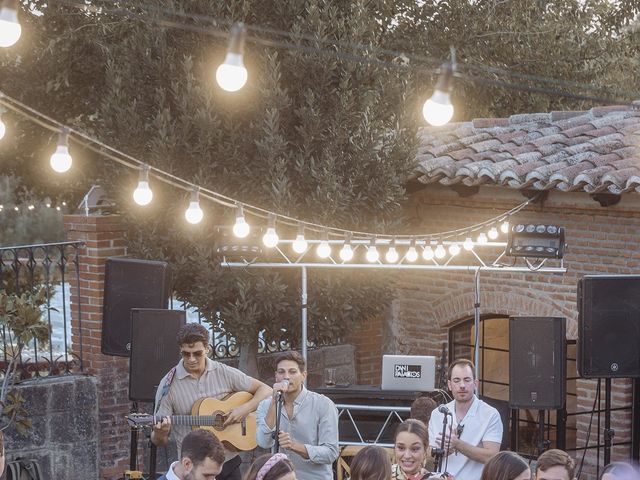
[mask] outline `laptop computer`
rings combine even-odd
[[[384,390],[394,390],[424,392],[433,391],[435,388],[435,372],[436,360],[434,356],[387,355],[383,355],[381,389]]]

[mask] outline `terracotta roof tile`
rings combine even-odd
[[[640,192],[640,103],[633,107],[603,107],[584,112],[560,112],[514,115],[506,119],[487,118],[436,128],[424,128],[419,132],[420,146],[418,151],[416,173],[420,181],[426,184],[438,182],[444,185],[462,184],[467,185],[496,184],[519,189],[527,188],[595,192],[606,191],[615,193]]]

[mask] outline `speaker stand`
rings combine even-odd
[[[137,470],[137,457],[138,435],[138,429],[132,426],[130,429],[130,464],[129,466],[131,471]],[[133,412],[138,412],[138,405],[137,401],[134,401],[132,406]]]
[[[549,449],[551,443],[550,440],[544,438],[545,436],[545,422],[546,410],[538,410],[539,418],[538,425],[539,429],[538,436],[539,434],[538,449],[538,457],[544,452]]]
[[[615,434],[615,432],[611,427],[611,378],[605,378],[605,419],[604,440],[604,466],[608,465],[610,462],[612,441]]]

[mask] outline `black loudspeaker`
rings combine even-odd
[[[550,409],[559,409],[564,407],[566,394],[566,318],[554,317],[511,317],[509,323],[509,404],[511,408]]]
[[[136,401],[153,402],[158,385],[163,376],[179,362],[179,348],[176,342],[177,331],[186,323],[186,312],[177,310],[145,309],[131,309],[131,350],[129,388],[129,399]]]
[[[169,265],[163,262],[114,257],[106,259],[103,310],[102,338],[101,349],[103,354],[122,356],[130,356],[131,308],[167,308],[170,292],[171,277]]]
[[[640,377],[640,276],[622,275],[620,276],[586,276],[580,279],[578,285],[578,320],[577,369],[583,378],[621,378]]]

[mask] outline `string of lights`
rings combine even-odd
[[[331,244],[341,243],[340,258],[348,262],[353,256],[353,247],[357,245],[367,245],[367,261],[378,262],[380,257],[377,247],[388,248],[386,259],[391,264],[399,258],[397,247],[407,247],[404,259],[412,262],[418,259],[418,250],[422,248],[422,258],[429,260],[446,256],[447,252],[453,257],[463,250],[472,251],[475,246],[491,245],[500,235],[508,232],[510,218],[534,201],[536,197],[527,200],[507,211],[479,223],[459,229],[427,234],[382,234],[349,230],[309,222],[248,204],[195,184],[126,154],[96,139],[85,133],[62,124],[44,114],[5,94],[0,91],[0,106],[22,116],[51,131],[60,133],[56,148],[50,159],[51,168],[60,174],[68,171],[73,164],[69,144],[89,149],[108,159],[116,162],[125,167],[139,171],[139,180],[133,195],[134,201],[141,206],[148,205],[153,199],[150,178],[156,179],[190,193],[189,205],[185,211],[185,221],[194,224],[200,223],[205,216],[199,202],[201,197],[216,203],[236,210],[236,218],[232,231],[239,238],[247,237],[252,229],[245,214],[267,220],[267,227],[262,239],[266,248],[275,248],[281,241],[276,230],[276,223],[297,228],[297,235],[293,241],[282,240],[283,243],[290,243],[293,251],[300,254],[306,252],[311,244],[317,244],[317,252],[321,259],[331,255]],[[305,237],[305,232],[312,232],[321,238],[315,239]],[[477,232],[477,239],[471,238]]]

